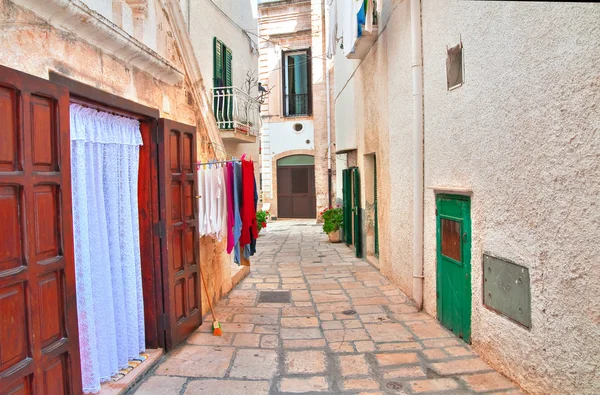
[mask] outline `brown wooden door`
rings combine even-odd
[[[315,180],[314,182],[314,166],[280,166],[277,170],[278,215],[281,218],[316,218]]]
[[[182,341],[201,324],[201,302],[199,246],[197,223],[196,180],[196,164],[195,127],[160,118],[159,127],[159,151],[161,210],[161,217],[164,221],[165,233],[161,243],[162,254],[164,304],[167,323],[166,328],[166,348],[171,349]]]
[[[69,118],[69,93],[68,88],[0,66],[0,394],[80,394],[82,390],[78,338],[71,202]]]

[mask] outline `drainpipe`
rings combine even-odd
[[[329,77],[330,79],[329,67],[327,66],[327,62],[325,62],[326,72],[326,100],[327,134],[328,143],[327,146],[328,182],[328,191],[329,207],[332,207],[332,171],[331,148],[331,122],[330,99],[330,84]]]
[[[423,79],[422,46],[421,5],[421,0],[410,0],[411,50],[412,54],[413,106],[413,142],[414,146],[413,165],[414,174],[413,197],[414,206],[413,219],[413,297],[418,308],[422,310],[423,300],[423,255],[424,211],[424,171],[423,108]]]

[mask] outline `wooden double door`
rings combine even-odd
[[[77,313],[76,275],[74,258],[71,186],[69,105],[76,90],[78,97],[92,95],[91,105],[103,108],[102,103],[119,104],[137,111],[142,106],[77,83],[70,86],[54,83],[0,66],[0,364],[0,394],[78,394],[82,392]],[[139,205],[143,287],[147,346],[172,348],[201,324],[199,253],[196,223],[197,214],[195,175],[196,166],[195,127],[165,120],[158,122],[158,110],[143,115],[136,112],[129,114],[139,118],[144,145],[140,149]]]
[[[316,212],[315,175],[314,169],[314,165],[304,165],[300,166],[278,166],[277,171],[278,216],[281,218],[316,218]]]

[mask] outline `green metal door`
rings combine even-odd
[[[437,237],[437,312],[438,320],[445,326],[468,343],[470,342],[471,306],[471,235],[470,202],[469,198],[465,196],[440,195],[436,196]]]
[[[362,257],[362,238],[361,233],[360,208],[360,179],[358,166],[352,169],[353,178],[352,176],[353,182],[352,188],[353,192],[353,213],[354,241],[355,251],[356,257]]]
[[[351,186],[351,174],[350,169],[343,169],[342,173],[343,179],[343,230],[344,242],[348,245],[352,245],[352,222],[351,211],[352,207]]]

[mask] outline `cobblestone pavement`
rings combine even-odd
[[[521,394],[512,382],[489,367],[463,342],[441,326],[433,317],[418,311],[401,292],[368,263],[354,257],[353,251],[343,244],[330,244],[318,225],[305,221],[279,221],[269,224],[268,232],[259,238],[258,253],[252,261],[252,273],[216,306],[218,319],[223,322],[223,337],[214,337],[210,332],[210,318],[181,346],[169,353],[165,359],[135,391],[135,395],[150,394],[217,394],[222,395],[300,393],[373,394],[486,393]],[[291,304],[259,303],[260,291],[291,290]]]

